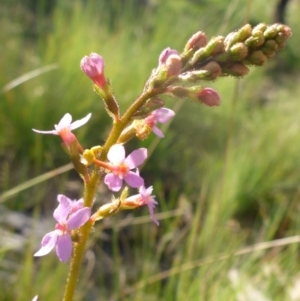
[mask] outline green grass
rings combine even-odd
[[[222,106],[213,109],[196,105],[188,101],[165,99],[167,106],[178,110],[176,117],[169,126],[165,137],[157,145],[154,135],[142,143],[133,141],[128,148],[140,145],[155,148],[142,172],[149,186],[153,182],[159,205],[158,210],[161,224],[158,228],[149,222],[146,209],[117,215],[97,225],[91,239],[78,290],[77,300],[188,300],[219,301],[242,300],[241,295],[258,293],[265,297],[249,297],[245,300],[292,300],[291,292],[299,276],[299,252],[297,242],[281,246],[277,243],[263,250],[255,248],[242,252],[246,246],[297,235],[299,231],[300,133],[299,112],[299,56],[297,43],[299,35],[297,9],[300,5],[295,2],[290,3],[287,18],[294,33],[285,50],[265,67],[252,69],[249,75],[243,79],[224,78],[212,83],[222,97]],[[180,50],[191,35],[198,30],[204,30],[209,37],[236,29],[248,21],[271,23],[275,2],[226,0],[203,1],[201,5],[194,1],[172,1],[166,0],[137,13],[130,1],[122,8],[117,1],[89,2],[83,6],[79,1],[59,1],[50,16],[45,16],[41,7],[37,15],[35,32],[29,30],[33,15],[15,2],[13,11],[7,5],[3,13],[3,24],[13,24],[0,33],[1,40],[7,41],[0,49],[1,57],[0,87],[20,76],[33,70],[56,63],[58,68],[33,78],[0,95],[0,126],[2,134],[0,138],[0,191],[4,192],[27,180],[68,163],[68,159],[60,147],[59,138],[34,134],[31,129],[51,129],[67,111],[76,119],[92,112],[92,122],[75,133],[85,147],[102,144],[109,130],[110,122],[89,81],[79,68],[80,59],[93,51],[101,54],[105,58],[107,76],[111,79],[122,110],[139,94],[162,49],[169,46]],[[72,171],[17,193],[3,204],[13,211],[26,212],[32,219],[32,232],[22,251],[8,250],[0,243],[0,301],[29,300],[38,293],[41,300],[59,300],[62,296],[68,266],[58,262],[53,253],[43,258],[35,259],[31,256],[40,244],[36,231],[53,210],[57,192],[79,198],[81,191],[80,180]],[[99,205],[107,196],[101,189],[98,200]],[[0,229],[8,226],[0,222]]]

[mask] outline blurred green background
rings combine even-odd
[[[166,106],[177,111],[176,118],[164,129],[166,137],[158,141],[153,134],[145,142],[131,141],[127,151],[141,145],[151,148],[151,156],[142,171],[148,186],[153,185],[159,205],[156,211],[161,224],[157,228],[150,220],[146,208],[114,216],[96,225],[87,252],[75,300],[202,300],[236,300],[241,301],[300,300],[299,228],[300,198],[300,146],[299,21],[300,3],[296,0],[290,0],[284,15],[286,24],[292,28],[293,34],[286,48],[261,68],[252,68],[250,74],[243,79],[223,78],[211,84],[221,94],[222,104],[217,108],[210,108],[185,101],[165,98]],[[208,37],[227,34],[245,24],[274,23],[278,1],[244,0],[131,0],[91,1],[1,0],[0,89],[0,301],[29,300],[37,293],[42,301],[61,300],[63,293],[68,266],[59,262],[53,252],[46,257],[33,258],[33,253],[39,248],[41,237],[55,227],[52,213],[57,204],[56,195],[61,193],[73,198],[81,198],[82,186],[80,179],[67,165],[62,173],[58,168],[68,164],[68,158],[62,150],[59,137],[34,134],[31,129],[51,130],[67,111],[77,120],[92,111],[92,121],[75,133],[82,145],[88,148],[103,143],[111,125],[100,100],[92,90],[92,83],[79,68],[80,58],[93,52],[101,54],[106,62],[105,73],[111,80],[122,110],[139,95],[152,69],[156,67],[159,54],[166,47],[182,50],[188,38],[198,30],[205,31]],[[104,187],[100,187],[96,206],[109,201],[110,195]],[[270,245],[260,244],[271,240]]]

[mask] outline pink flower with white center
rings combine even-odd
[[[141,178],[137,172],[130,171],[140,165],[144,162],[147,157],[147,148],[141,148],[134,151],[125,159],[125,150],[122,144],[114,144],[110,149],[107,155],[107,157],[111,164],[110,169],[112,173],[107,174],[104,179],[104,183],[107,185],[110,190],[115,191],[119,191],[121,188],[124,180],[130,187],[137,188],[144,185],[144,181],[142,177]]]
[[[54,124],[55,130],[48,131],[44,131],[33,129],[33,131],[39,133],[44,134],[48,134],[59,135],[62,139],[64,143],[64,144],[68,146],[72,141],[77,140],[75,136],[71,131],[78,128],[87,123],[91,116],[91,112],[85,117],[82,119],[75,121],[72,124],[72,116],[68,113],[66,113],[57,125],[55,125]]]
[[[99,55],[95,53],[91,53],[90,56],[85,56],[81,61],[80,66],[82,70],[89,78],[93,80],[93,81],[98,87],[103,88],[105,87],[106,83],[106,79],[104,75],[104,62],[103,58]]]
[[[144,122],[151,128],[155,135],[156,135],[161,138],[165,137],[164,136],[164,135],[160,129],[156,126],[156,123],[165,123],[170,119],[175,116],[175,112],[167,108],[160,108],[150,113],[150,115],[145,118]]]
[[[158,204],[156,200],[154,198],[156,197],[153,195],[151,195],[153,188],[152,186],[146,189],[143,185],[139,190],[139,194],[126,198],[124,202],[124,206],[133,207],[139,207],[147,204],[150,215],[150,217],[154,223],[155,223],[158,227],[159,223],[157,220],[154,215],[154,209],[157,204]]]
[[[55,230],[48,233],[44,236],[41,243],[42,247],[33,256],[43,256],[47,254],[56,246],[56,253],[60,261],[67,262],[70,257],[72,253],[72,246],[71,231],[80,227],[86,223],[89,219],[91,214],[91,210],[89,207],[85,207],[78,210],[74,213],[70,215],[72,209],[72,205],[69,199],[60,197],[60,203],[55,210],[53,215],[57,223],[55,227]]]

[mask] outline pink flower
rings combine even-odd
[[[55,225],[55,230],[48,233],[44,236],[41,243],[42,247],[33,256],[43,256],[47,254],[56,246],[56,252],[59,259],[63,262],[67,262],[70,257],[72,253],[72,246],[71,231],[84,225],[89,219],[91,214],[91,210],[89,207],[85,207],[78,210],[72,214],[72,205],[70,201],[67,197],[60,197],[60,203],[54,212],[53,216],[58,223]]]
[[[143,185],[139,190],[139,194],[131,196],[124,201],[124,205],[130,207],[139,207],[147,204],[151,220],[158,225],[159,225],[159,223],[155,217],[154,214],[154,209],[157,204],[158,204],[156,200],[154,198],[155,196],[151,194],[153,190],[152,186],[146,189]]]
[[[95,53],[91,53],[90,56],[85,56],[81,61],[80,66],[83,72],[91,79],[92,79],[95,84],[101,88],[104,88],[106,84],[106,79],[104,75],[104,62],[103,58],[99,55]]]
[[[168,47],[169,48],[164,49],[160,55],[159,58],[159,67],[163,67],[163,69],[165,69],[167,77],[173,76],[179,74],[182,68],[181,58],[179,52]]]
[[[203,89],[197,93],[197,98],[204,104],[208,106],[219,106],[220,104],[220,95],[214,89],[210,88],[205,88]]]
[[[169,47],[165,49],[164,49],[160,55],[159,58],[159,65],[164,64],[166,64],[167,61],[170,56],[173,55],[180,56],[179,52],[176,50],[172,49]]]
[[[156,135],[161,138],[165,137],[164,136],[164,135],[160,129],[156,126],[156,123],[165,123],[171,118],[174,116],[175,116],[175,112],[167,108],[161,108],[149,113],[151,114],[144,119],[145,123],[151,128],[155,135]]]
[[[147,157],[147,148],[141,148],[132,152],[126,159],[125,156],[125,150],[122,144],[114,144],[110,149],[107,156],[108,159],[111,163],[111,168],[112,173],[107,174],[105,177],[104,182],[110,190],[114,191],[118,191],[122,188],[123,179],[131,187],[136,188],[142,186],[144,182],[143,178],[139,176],[138,172],[135,173],[130,170],[135,168],[143,163]]]
[[[72,214],[76,212],[84,207],[84,203],[83,198],[82,198],[78,200],[74,200],[74,201],[65,196],[61,194],[60,193],[57,197],[57,201],[60,203],[66,199],[69,203],[70,207],[70,214]]]
[[[71,145],[69,144],[76,139],[74,135],[71,131],[82,126],[83,125],[87,123],[91,116],[91,112],[85,117],[82,119],[75,121],[72,124],[72,116],[68,113],[66,113],[57,125],[55,125],[54,124],[55,130],[47,131],[42,131],[34,129],[32,130],[38,133],[45,134],[49,134],[58,135],[62,138],[63,142],[67,145]]]

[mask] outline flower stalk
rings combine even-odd
[[[71,123],[72,117],[68,112],[52,131],[33,130],[38,133],[59,135],[63,142],[63,146],[84,183],[84,197],[75,203],[63,196],[58,196],[59,206],[54,212],[54,217],[57,222],[55,230],[46,234],[43,239],[41,248],[34,256],[42,256],[47,254],[55,247],[59,259],[65,263],[71,257],[70,268],[65,291],[63,301],[72,301],[74,296],[88,238],[95,223],[122,210],[131,210],[146,205],[149,211],[150,217],[155,224],[159,225],[154,215],[154,208],[158,203],[152,194],[153,186],[147,188],[137,168],[147,159],[147,148],[134,149],[126,158],[124,144],[135,137],[141,140],[146,139],[152,132],[160,138],[164,138],[164,133],[157,127],[157,123],[166,123],[176,114],[171,110],[164,107],[164,101],[158,97],[162,95],[170,95],[177,98],[185,98],[210,107],[220,106],[221,98],[217,91],[209,87],[204,87],[203,82],[210,82],[219,78],[230,75],[238,78],[245,75],[249,72],[249,65],[262,66],[280,50],[284,47],[286,41],[291,35],[291,31],[287,26],[280,24],[274,24],[270,26],[259,24],[253,28],[248,24],[237,31],[229,34],[225,37],[217,36],[208,40],[204,32],[199,31],[189,39],[182,53],[168,47],[159,56],[157,68],[153,70],[143,89],[143,91],[129,107],[121,117],[119,109],[119,103],[113,92],[111,84],[104,74],[104,60],[100,55],[93,53],[89,56],[85,56],[81,61],[80,66],[82,70],[94,83],[94,89],[103,101],[105,110],[113,119],[112,127],[104,145],[86,149],[81,145],[72,131],[86,123],[90,119],[91,114],[78,121]],[[112,192],[122,191],[119,197],[113,197],[111,202],[103,205],[93,214],[92,210],[98,187],[102,180]],[[138,194],[128,196],[128,187],[138,189]],[[124,182],[128,185],[121,190]]]

